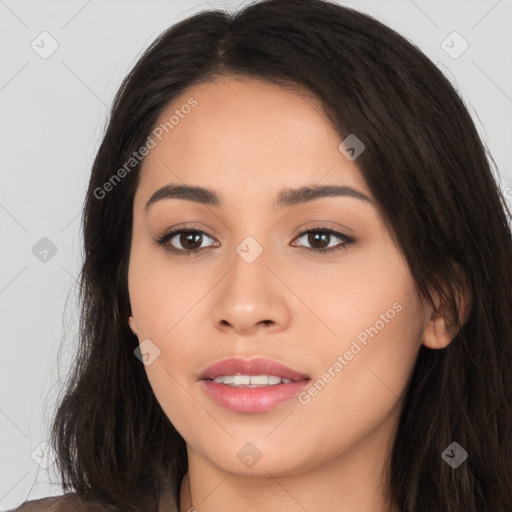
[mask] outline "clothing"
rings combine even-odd
[[[107,505],[91,500],[86,500],[80,497],[75,493],[67,493],[61,496],[49,497],[24,502],[24,503],[17,508],[7,512],[115,512],[121,512],[120,508],[115,508],[111,505]],[[170,491],[161,496],[159,503],[151,502],[139,512],[179,512],[174,503],[174,499]]]

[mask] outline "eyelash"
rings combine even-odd
[[[204,231],[196,228],[179,228],[165,233],[155,241],[160,246],[165,250],[171,253],[182,256],[197,256],[201,254],[205,248],[193,250],[177,249],[166,243],[178,234],[185,233],[193,233],[200,234],[212,239],[215,239]],[[315,226],[299,233],[294,240],[300,238],[305,235],[318,232],[336,236],[342,240],[339,246],[323,249],[316,249],[305,247],[302,248],[311,253],[319,253],[323,254],[332,253],[345,250],[349,246],[353,244],[356,240],[353,238],[327,227],[321,226]]]

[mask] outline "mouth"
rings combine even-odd
[[[209,397],[220,406],[236,412],[251,413],[263,412],[271,409],[297,395],[311,380],[309,376],[269,359],[258,358],[249,360],[239,359],[229,359],[217,362],[209,367],[201,374],[200,379],[203,388]]]
[[[213,379],[206,379],[217,383],[226,385],[230,387],[239,387],[256,388],[268,386],[273,386],[281,384],[288,384],[296,381],[294,380],[283,377],[270,375],[225,375],[223,376],[218,376]]]
[[[277,385],[283,382],[304,380],[310,377],[305,374],[290,368],[274,360],[263,358],[246,359],[238,358],[232,358],[219,361],[211,365],[203,371],[199,378],[201,380],[208,380],[221,379],[220,383],[235,385]],[[280,381],[276,381],[279,377]]]

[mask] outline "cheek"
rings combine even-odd
[[[298,317],[299,323],[306,323],[305,327],[325,346],[330,346],[339,350],[361,333],[361,338],[364,342],[366,329],[370,329],[377,323],[378,332],[388,332],[402,320],[405,325],[421,318],[421,309],[418,301],[414,283],[406,262],[388,238],[375,235],[371,241],[345,255],[333,265],[318,264],[309,266],[306,271],[302,268],[295,268],[287,277],[290,286],[310,311]]]
[[[308,299],[317,306],[316,312],[330,331],[323,329],[322,335],[317,327],[313,340],[315,351],[309,354],[313,367],[317,368],[316,385],[312,386],[302,402],[312,409],[311,415],[326,414],[339,425],[341,415],[367,425],[386,414],[397,402],[406,385],[420,346],[423,317],[422,307],[406,262],[389,245],[383,250],[367,253],[356,260],[350,260],[340,273],[324,282],[317,280],[314,288],[310,288]],[[308,320],[311,324],[319,321],[313,317]],[[363,411],[360,404],[366,404]]]
[[[157,340],[167,341],[175,337],[177,332],[183,333],[183,325],[189,323],[189,318],[194,316],[194,307],[205,295],[215,281],[213,275],[209,281],[206,275],[204,279],[198,279],[197,268],[193,265],[187,264],[184,256],[181,262],[171,264],[170,256],[162,251],[140,243],[132,250],[128,274],[128,283],[131,307],[139,330],[144,336]]]
[[[197,313],[200,309],[200,301],[211,287],[211,283],[198,279],[197,270],[193,271],[191,267],[176,265],[170,266],[168,257],[165,253],[136,244],[131,254],[128,275],[128,284],[132,313],[136,320],[140,342],[149,339],[157,348],[151,347],[158,355],[151,364],[144,367],[156,397],[172,421],[172,411],[183,410],[183,404],[193,407],[189,396],[182,387],[190,387],[190,374],[184,370],[197,366],[197,355],[201,350],[200,340],[205,338],[200,332],[204,327],[204,322],[197,322]]]
[[[300,428],[310,432],[310,440],[300,448],[311,452],[306,454],[309,458],[328,458],[333,453],[349,449],[364,438],[378,426],[388,423],[392,425],[397,417],[402,395],[405,389],[418,352],[421,326],[418,320],[418,312],[414,299],[405,300],[408,296],[397,294],[396,309],[390,308],[386,320],[380,320],[378,314],[387,312],[375,303],[369,305],[360,303],[361,311],[351,305],[349,310],[358,315],[357,321],[347,313],[335,326],[338,337],[327,343],[320,340],[315,344],[316,350],[307,354],[311,363],[318,371],[305,393],[300,398],[295,417]]]

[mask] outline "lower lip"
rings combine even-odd
[[[218,404],[232,411],[246,413],[253,413],[264,412],[273,408],[279,404],[292,398],[301,392],[309,383],[309,379],[307,379],[284,384],[252,388],[242,387],[232,387],[209,380],[202,380],[203,387],[208,395]]]

